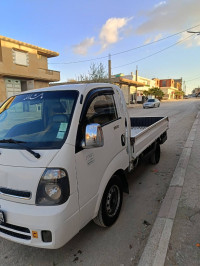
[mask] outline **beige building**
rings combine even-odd
[[[150,88],[154,88],[156,87],[156,83],[155,80],[151,79],[150,79],[143,77],[133,74],[133,71],[130,75],[126,75],[123,77],[134,81],[136,81],[137,79],[138,82],[143,84],[143,86],[141,86],[138,88],[137,89],[137,96],[143,96],[143,91],[148,90]],[[132,87],[130,93],[135,93],[136,89],[137,88]]]
[[[0,102],[3,102],[7,98],[18,93],[32,89],[40,88],[44,87],[49,86],[49,82],[60,81],[60,72],[51,70],[48,69],[48,58],[55,57],[59,55],[58,53],[53,51],[42,48],[26,43],[12,39],[0,35]]]

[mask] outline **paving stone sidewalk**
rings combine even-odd
[[[200,111],[196,118],[184,147],[169,187],[153,227],[145,248],[138,265],[141,266],[172,266],[170,265],[193,266],[200,265]]]
[[[186,172],[183,186],[173,227],[171,237],[169,242],[167,254],[165,262],[165,266],[178,265],[182,265],[195,266],[200,265],[200,123],[198,119],[198,124],[196,130],[195,138],[193,143],[189,161]]]

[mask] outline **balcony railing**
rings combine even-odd
[[[61,72],[52,70],[40,68],[38,69],[39,73],[39,76],[40,74],[41,78],[48,79],[51,81],[59,81],[60,79],[60,73]]]

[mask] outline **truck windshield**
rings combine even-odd
[[[4,102],[0,108],[0,147],[5,147],[15,149],[19,149],[19,145],[16,145],[16,141],[25,143],[28,148],[35,149],[57,149],[61,147],[66,139],[68,134],[75,106],[78,96],[78,91],[45,91],[41,92],[29,93],[11,97],[5,102]],[[11,140],[13,141],[6,141]]]

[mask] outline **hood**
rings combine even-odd
[[[36,150],[41,155],[40,159],[35,158],[34,156],[25,150],[20,150],[6,149],[0,148],[0,199],[26,204],[35,204],[37,188],[42,175],[47,167],[55,167],[60,168],[64,166],[68,169],[69,176],[73,176],[70,184],[71,186],[71,192],[75,191],[76,187],[76,180],[77,179],[73,178],[75,169],[75,164],[74,157],[70,155],[74,154],[74,146],[65,144],[60,150]]]
[[[37,152],[41,155],[39,159],[35,158],[32,154],[25,150],[14,149],[0,148],[0,165],[16,167],[35,167],[39,168],[43,167],[46,168],[58,152],[60,150],[39,150],[35,151]]]
[[[17,202],[19,203],[30,204],[35,204],[36,195],[38,184],[43,173],[45,169],[46,168],[36,168],[16,167],[4,166],[0,165],[0,199]]]
[[[35,204],[35,200],[37,188],[38,184],[43,173],[46,168],[58,152],[58,150],[36,150],[42,156],[38,159],[31,154],[25,150],[8,149],[0,148],[0,198],[6,200],[28,204]]]

